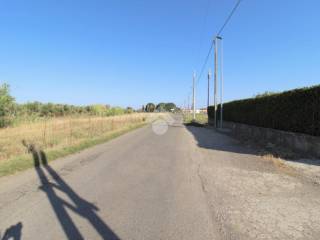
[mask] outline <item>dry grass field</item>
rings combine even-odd
[[[94,116],[76,117],[54,118],[34,123],[22,124],[18,126],[0,129],[0,176],[9,174],[26,168],[31,164],[28,163],[30,157],[26,148],[22,143],[24,141],[29,144],[33,144],[46,152],[51,160],[55,158],[63,156],[104,141],[144,124],[157,116],[156,114],[142,113],[136,113],[109,117],[98,117]]]
[[[197,113],[196,116],[195,122],[199,123],[200,124],[207,124],[208,122],[208,115],[205,113]],[[193,114],[191,113],[184,113],[183,118],[184,116],[184,123],[188,123],[187,124],[192,122],[193,120]]]

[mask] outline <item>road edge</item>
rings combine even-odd
[[[75,145],[66,147],[61,149],[54,149],[46,151],[47,161],[50,162],[78,153],[86,149],[88,149],[97,145],[105,143],[109,141],[139,128],[141,128],[149,124],[149,122],[144,122],[136,124],[131,124],[123,128],[116,130],[110,132],[101,137],[99,137],[87,140],[84,141]],[[31,155],[26,154],[19,156],[0,162],[0,178],[11,175],[13,175],[31,168],[34,167],[33,159]]]

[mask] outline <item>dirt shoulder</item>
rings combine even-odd
[[[280,160],[276,161],[271,158],[262,157],[256,149],[245,147],[236,140],[224,134],[218,133],[211,129],[188,127],[189,132],[194,136],[199,152],[199,173],[212,215],[220,225],[220,230],[225,239],[317,239],[320,234],[320,186],[309,179],[303,169],[309,173],[311,168],[314,173],[318,171],[319,166],[305,165],[302,169],[292,162],[287,164]]]

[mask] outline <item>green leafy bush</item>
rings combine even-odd
[[[263,96],[259,96],[258,98],[253,98],[229,102],[223,105],[223,116],[224,120],[262,127],[270,128],[287,131],[309,134],[309,135],[320,136],[320,86],[313,86],[315,87],[297,89],[280,93]],[[210,119],[214,119],[214,106],[208,106],[208,115]],[[220,119],[220,105],[216,116]]]
[[[15,100],[10,94],[10,89],[8,84],[4,84],[0,85],[0,127],[4,127],[10,125],[12,121],[12,118],[14,114],[16,105],[15,104]]]

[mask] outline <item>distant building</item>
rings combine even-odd
[[[207,113],[207,108],[201,108],[200,111],[202,113]]]
[[[207,109],[205,108],[199,108],[201,109],[196,109],[196,112],[197,114],[202,113],[207,114]],[[193,109],[183,109],[183,112],[188,113],[193,113]]]

